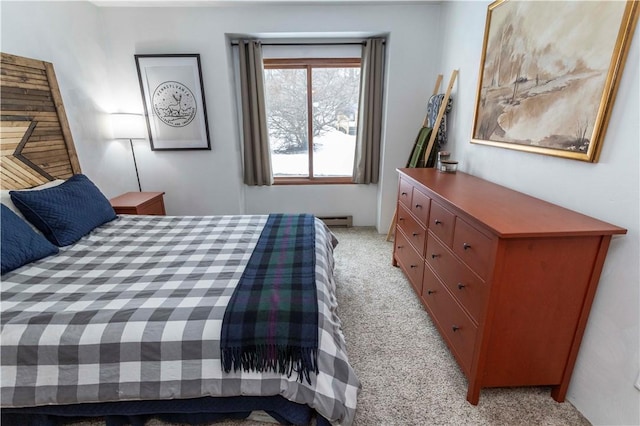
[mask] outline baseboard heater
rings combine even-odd
[[[352,218],[351,214],[346,216],[334,216],[318,217],[323,221],[324,221],[327,226],[342,227],[352,227]]]

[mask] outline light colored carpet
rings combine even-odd
[[[340,241],[335,252],[339,310],[351,363],[355,368],[362,383],[362,390],[359,396],[355,425],[589,425],[588,421],[568,402],[558,404],[550,397],[550,388],[499,388],[482,390],[479,404],[475,407],[466,401],[467,381],[401,270],[391,265],[393,245],[371,228],[335,228],[334,232]]]
[[[502,388],[481,390],[480,403],[475,407],[466,401],[467,381],[401,271],[391,265],[393,245],[372,228],[333,228],[339,242],[335,254],[336,263],[335,276],[338,290],[339,314],[342,321],[351,363],[355,368],[362,383],[362,390],[359,396],[355,426],[454,425],[589,425],[588,421],[568,402],[558,403],[551,398],[549,388]],[[214,424],[218,426],[264,426],[265,423],[249,421],[229,421]],[[167,424],[153,420],[147,425],[158,426]],[[94,426],[99,422],[85,423]]]

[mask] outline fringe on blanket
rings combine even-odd
[[[298,376],[297,380],[301,382],[304,378],[311,385],[310,373],[319,374],[317,359],[317,350],[314,348],[303,348],[292,346],[262,345],[241,348],[240,347],[226,348],[221,351],[221,361],[225,371],[237,371],[241,369],[246,372],[250,371],[263,372],[273,371],[291,377],[292,373],[296,372]]]

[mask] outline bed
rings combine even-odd
[[[2,353],[1,392],[2,424],[55,424],[83,417],[106,417],[108,424],[142,424],[149,415],[173,422],[202,423],[227,418],[241,418],[261,410],[282,423],[308,424],[314,416],[318,424],[352,424],[360,383],[348,359],[337,311],[333,273],[334,236],[322,221],[307,215],[165,216],[116,216],[98,188],[81,172],[60,99],[51,64],[2,54],[3,68],[24,75],[44,76],[45,87],[10,90],[29,79],[7,80],[3,74],[2,93],[47,97],[53,106],[51,111],[41,102],[18,112],[6,106],[12,103],[3,99],[2,126],[14,129],[18,139],[3,130],[2,151],[3,224],[11,221],[33,241],[20,237],[14,243],[42,249],[37,256],[5,272],[5,248],[1,286]],[[305,266],[315,285],[298,306],[313,306],[314,327],[317,344],[309,370],[294,362],[285,365],[245,363],[246,354],[229,369],[221,360],[229,330],[228,311],[243,299],[248,313],[257,309],[239,295],[259,250],[265,250],[264,237],[275,221],[305,220],[308,254],[314,261],[295,261]],[[273,296],[272,283],[254,274],[253,281]],[[47,147],[55,147],[56,162],[48,161]],[[282,244],[292,235],[286,232],[273,243]],[[249,314],[245,314],[241,328],[247,328]],[[308,303],[311,292],[315,302]]]

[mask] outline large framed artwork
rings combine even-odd
[[[152,150],[178,150],[211,149],[210,143],[206,109],[199,54],[172,54],[150,55],[140,54],[135,57],[149,135]]]
[[[488,6],[471,142],[591,162],[597,162],[634,30],[638,20],[638,1],[565,1],[551,2],[498,0]]]

